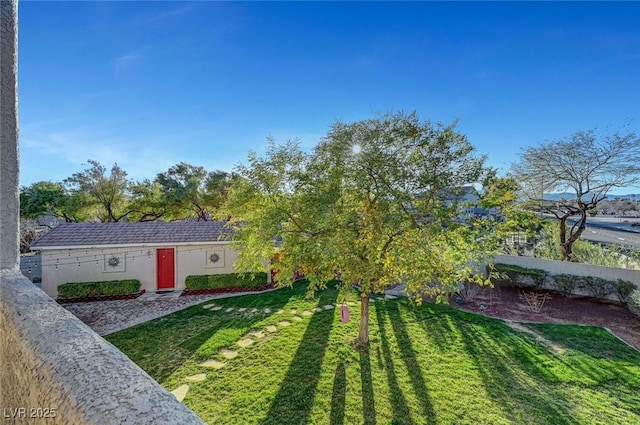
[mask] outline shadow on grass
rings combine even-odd
[[[393,413],[394,424],[413,424],[414,422],[411,417],[410,411],[403,393],[398,383],[396,374],[394,369],[393,358],[391,352],[390,343],[387,335],[383,313],[381,306],[377,304],[376,309],[376,315],[380,336],[382,356],[379,362],[385,370],[389,387],[391,405]]]
[[[334,376],[334,381],[332,393],[331,407],[330,424],[333,425],[342,425],[344,422],[345,405],[346,395],[346,372],[344,363],[340,360],[336,366],[336,370]]]
[[[360,361],[361,381],[363,401],[363,407],[364,425],[376,425],[376,419],[375,403],[372,378],[371,366],[370,349],[368,345],[365,347],[360,349]]]
[[[240,335],[265,318],[263,314],[251,317],[204,310],[200,305],[195,305],[148,322],[109,335],[105,338],[117,347],[157,381],[161,383],[178,369],[215,335],[222,331],[227,332],[229,337],[216,340],[217,345],[223,346],[234,343]],[[232,305],[236,307],[250,307],[268,305],[275,309],[283,307],[292,297],[305,295],[305,286],[300,286],[267,293],[211,300],[201,304],[213,302],[219,305]],[[211,346],[198,355],[202,357],[211,354],[219,348]]]
[[[321,374],[322,364],[334,318],[332,312],[323,312],[312,315],[304,335],[292,360],[285,376],[265,418],[261,420],[260,424],[300,424],[308,422],[318,382]],[[334,303],[338,292],[334,290],[329,290],[318,293],[319,305]]]
[[[398,303],[391,303],[386,309],[391,324],[397,341],[397,345],[401,351],[401,357],[410,375],[412,385],[416,396],[422,408],[422,416],[427,424],[436,424],[436,415],[429,394],[427,386],[413,347],[412,341],[400,312]]]

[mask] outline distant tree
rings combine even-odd
[[[73,222],[84,221],[90,216],[91,212],[84,207],[88,202],[88,196],[84,193],[72,193],[61,183],[56,183],[48,181],[40,181],[20,189],[20,199],[21,217],[28,219],[35,219],[43,215],[50,214],[67,222]]]
[[[128,208],[129,198],[129,191],[131,183],[127,177],[127,173],[115,163],[107,176],[107,169],[97,161],[91,160],[87,160],[90,167],[80,173],[75,173],[64,181],[71,192],[77,195],[86,195],[88,201],[86,207],[97,206],[97,218],[104,222],[117,222],[122,220],[130,214],[132,210]]]
[[[581,236],[586,226],[589,211],[596,209],[599,202],[605,199],[607,194],[612,188],[628,186],[640,181],[640,140],[634,132],[618,132],[611,134],[600,134],[593,131],[578,132],[569,137],[526,148],[522,153],[520,162],[513,167],[514,173],[524,187],[524,194],[544,211],[553,215],[559,220],[559,238],[564,260],[575,261],[579,260],[573,253],[572,246]],[[567,194],[567,199],[551,202],[542,198],[543,191],[550,192],[562,192]],[[574,223],[568,220],[575,217]]]
[[[462,134],[455,132],[455,126],[433,125],[429,122],[421,122],[415,114],[396,113],[349,124],[337,122],[311,153],[304,153],[294,141],[277,146],[272,139],[264,158],[250,152],[248,165],[237,166],[236,170],[241,177],[233,186],[227,207],[236,232],[234,244],[239,250],[238,267],[244,270],[265,269],[264,260],[273,258],[272,268],[279,271],[279,283],[288,286],[297,270],[308,278],[311,292],[324,287],[329,280],[340,277],[342,294],[353,284],[361,290],[361,319],[357,343],[367,345],[369,338],[369,297],[374,293],[381,293],[389,285],[403,282],[418,302],[425,293],[440,298],[454,291],[458,282],[487,282],[484,274],[473,267],[474,261],[481,263],[496,252],[497,245],[483,226],[468,226],[459,223],[453,208],[447,206],[443,197],[444,189],[479,181],[484,171],[482,158],[474,156],[474,148]]]
[[[166,172],[157,174],[156,181],[162,186],[164,205],[173,219],[181,219],[195,216],[198,220],[204,221],[217,218],[217,210],[226,198],[231,176],[223,171],[207,172],[205,168],[182,162],[171,167]]]
[[[154,221],[166,218],[168,211],[168,207],[164,201],[163,187],[156,181],[152,181],[147,178],[139,182],[135,182],[130,185],[130,193],[129,208],[131,212],[128,216],[128,220],[141,222],[150,221]]]

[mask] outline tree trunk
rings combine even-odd
[[[369,294],[362,291],[361,296],[361,313],[359,329],[359,333],[358,337],[356,341],[357,345],[362,346],[368,345],[369,341]]]

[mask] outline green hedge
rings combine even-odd
[[[251,274],[241,274],[237,273],[205,275],[190,275],[186,277],[185,284],[186,288],[194,290],[197,289],[223,288],[242,287],[252,287],[263,286],[267,284],[267,273],[263,272],[258,272]]]
[[[66,283],[58,286],[58,296],[62,298],[75,297],[81,297],[105,295],[114,295],[131,294],[139,292],[140,288],[140,281],[136,279],[129,279],[127,280],[120,280],[89,282],[76,282]]]
[[[627,299],[627,306],[631,312],[635,314],[636,316],[640,317],[640,291],[638,290],[633,290]]]
[[[543,284],[547,276],[547,272],[540,269],[531,269],[518,266],[500,263],[495,263],[493,269],[500,276],[497,280],[506,280],[518,286],[531,286],[538,287]],[[524,278],[530,278],[529,282]]]

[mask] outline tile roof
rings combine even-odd
[[[64,223],[60,224],[43,236],[39,238],[31,244],[31,249],[40,249],[50,247],[62,247],[116,245],[147,244],[161,244],[199,242],[211,242],[230,239],[233,233],[232,229],[225,227],[226,222],[220,221],[187,221],[165,222],[155,221],[157,222],[111,223]]]

